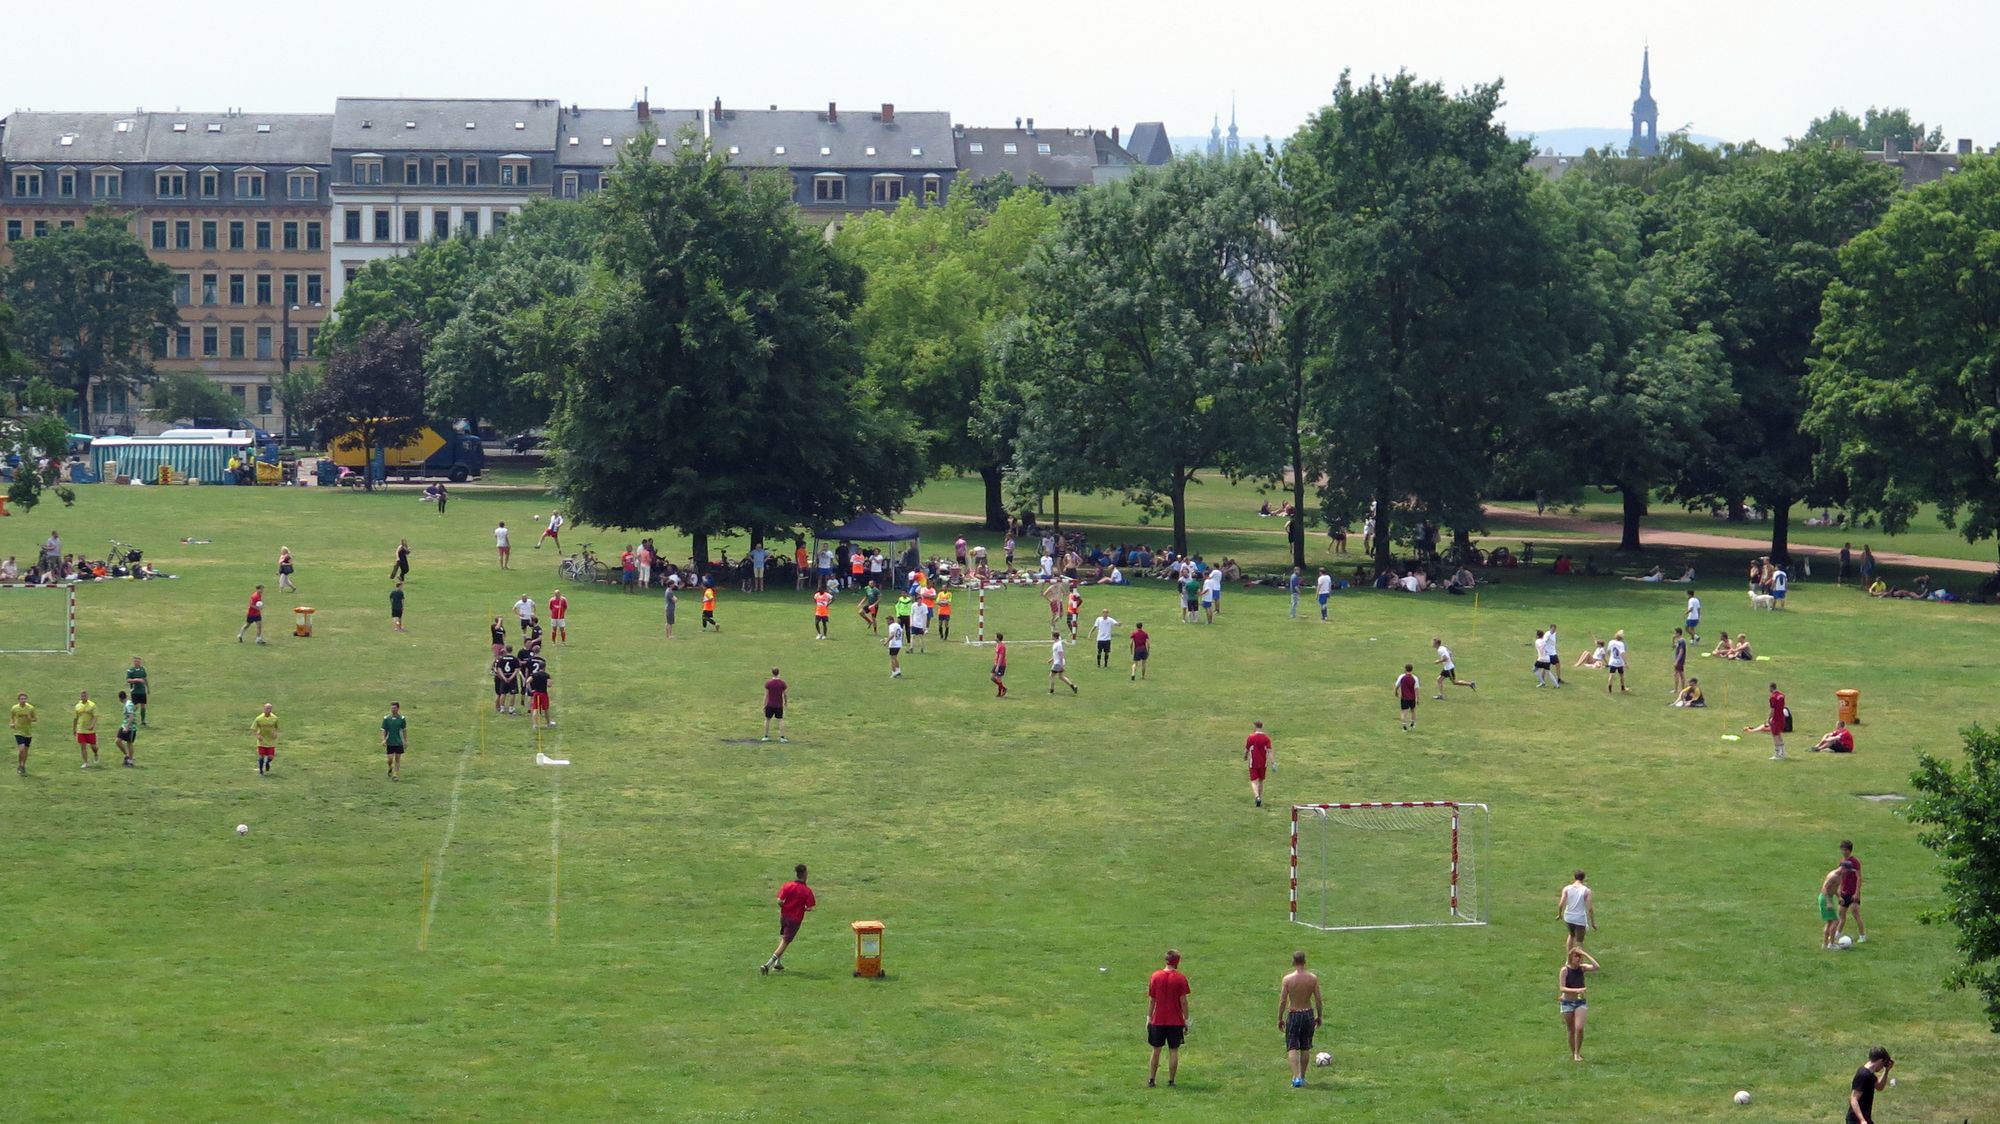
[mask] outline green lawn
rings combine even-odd
[[[2,1119],[1249,1119],[1467,1120],[1496,1112],[1528,1120],[1837,1120],[1848,1075],[1877,1041],[1901,1061],[1884,1119],[1947,1121],[2000,1115],[2000,1047],[1969,996],[1942,991],[1949,935],[1914,921],[1937,887],[1933,864],[1893,805],[1857,796],[1905,790],[1915,749],[1950,750],[1960,723],[1992,718],[1994,617],[1983,606],[1886,603],[1807,583],[1784,615],[1750,615],[1733,579],[1705,589],[1710,627],[1747,631],[1773,662],[1727,668],[1693,660],[1717,707],[1669,711],[1664,653],[1680,590],[1516,575],[1471,599],[1343,592],[1330,623],[1288,620],[1281,595],[1234,590],[1216,626],[1178,625],[1159,586],[1089,592],[1087,602],[1158,636],[1149,682],[1074,658],[1081,696],[1048,696],[1034,647],[1015,648],[1012,699],[993,699],[985,649],[936,642],[895,682],[843,597],[829,643],[814,643],[803,595],[721,593],[721,634],[699,634],[692,598],[666,642],[656,597],[571,589],[574,643],[553,653],[558,728],[541,746],[573,766],[538,769],[525,718],[487,718],[486,622],[524,592],[542,601],[556,584],[552,552],[528,549],[548,501],[530,489],[463,489],[442,518],[407,492],[83,487],[78,506],[0,520],[0,554],[27,554],[55,526],[73,549],[128,539],[178,580],[84,587],[76,656],[0,656],[0,693],[30,692],[44,715],[27,778],[0,785],[6,839]],[[1285,923],[1288,803],[1448,798],[1490,804],[1489,927],[1326,934]],[[66,714],[79,688],[110,701],[132,654],[151,665],[155,695],[136,770],[78,769]],[[1568,1062],[1552,989],[1562,945],[1553,897],[1577,865],[1599,890],[1588,1065]],[[1332,1000],[1321,1042],[1340,1062],[1292,1091],[1273,1022],[1276,985],[1295,947],[1309,951]],[[1179,1089],[1144,1089],[1144,983],[1168,944],[1184,950],[1195,1015]],[[1609,698],[1591,673],[1560,693],[1533,689],[1526,642],[1553,619],[1572,658],[1593,631],[1629,630],[1634,694]],[[1866,860],[1869,943],[1845,955],[1819,952],[1812,895],[1845,836]],[[1256,490],[1219,484],[1200,493],[1198,548],[1282,557],[1281,527],[1255,518]],[[1418,733],[1398,732],[1388,685],[1405,660],[1425,664],[1431,635],[1445,636],[1481,689],[1423,705]],[[772,893],[796,861],[810,862],[820,903],[780,977],[756,974],[776,935]],[[1718,740],[1753,719],[1768,679],[1779,678],[1801,719],[1791,763],[1773,764],[1761,739]],[[271,596],[269,647],[234,643],[249,587],[272,576],[281,542],[298,555],[300,594]],[[1844,686],[1864,690],[1859,754],[1839,760],[1803,752]],[[1252,718],[1266,721],[1280,760],[1263,810],[1252,809],[1237,755]],[[794,686],[790,745],[759,745],[759,683],[775,663]],[[884,920],[889,980],[853,980],[848,921]],[[414,544],[408,634],[388,632],[386,571],[397,536]],[[412,717],[404,781],[385,780],[374,729],[392,698]],[[989,601],[989,624],[1026,638],[1047,619],[1032,591],[1006,590]],[[274,775],[256,775],[247,723],[268,699],[286,724]],[[50,628],[46,594],[1,592],[7,636]],[[955,481],[927,488],[913,509],[973,512],[977,489]],[[501,518],[517,529],[515,574],[495,570],[489,529]],[[1119,504],[1066,499],[1065,518],[1131,522]],[[288,635],[295,603],[318,607],[315,637]],[[1376,892],[1365,852],[1339,869]],[[603,547],[638,536],[572,528]],[[966,521],[925,517],[927,540]]]

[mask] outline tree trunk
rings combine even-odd
[[[1294,566],[1303,569],[1306,564],[1306,555],[1303,507],[1304,494],[1302,442],[1295,424],[1291,440],[1293,515],[1292,522],[1293,528],[1292,541]]]
[[[1387,447],[1378,445],[1377,456],[1377,476],[1373,490],[1375,503],[1373,557],[1375,570],[1379,573],[1387,569],[1392,559],[1390,539],[1392,528],[1390,499],[1388,495],[1389,487],[1390,455]]]
[[[1790,498],[1772,500],[1767,505],[1773,523],[1771,536],[1770,557],[1773,564],[1782,567],[1789,567],[1790,563],[1788,542],[1789,534],[1789,512],[1794,503]]]
[[[1640,537],[1641,522],[1647,511],[1647,496],[1646,489],[1620,483],[1619,488],[1621,495],[1623,513],[1621,539],[1618,549],[1622,551],[1638,551],[1643,549]]]
[[[363,481],[364,492],[372,492],[374,483],[372,468],[374,443],[364,428],[362,432],[361,448],[362,458],[362,469],[361,474]]]
[[[696,531],[691,536],[693,561],[696,571],[695,577],[697,581],[706,574],[709,564],[708,541],[710,536],[704,531]]]
[[[1050,494],[1052,526],[1052,533],[1060,539],[1062,533],[1061,524],[1060,493],[1059,489],[1052,488]]]
[[[988,531],[1003,532],[1008,528],[1008,514],[1004,503],[1002,467],[996,466],[981,467],[978,471],[984,486],[985,506],[984,526]]]
[[[1737,523],[1746,522],[1748,518],[1748,513],[1741,498],[1732,498],[1726,501],[1727,517],[1728,522]]]
[[[1454,551],[1461,565],[1469,565],[1471,558],[1471,537],[1469,529],[1455,528],[1453,532]]]
[[[1171,489],[1170,498],[1172,508],[1173,528],[1173,548],[1177,555],[1186,555],[1188,551],[1186,527],[1186,477],[1176,469]]]

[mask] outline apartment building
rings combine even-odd
[[[908,196],[923,202],[942,202],[958,172],[950,114],[929,111],[899,113],[891,102],[882,104],[878,112],[843,112],[831,101],[825,111],[727,109],[718,98],[709,112],[709,138],[714,150],[742,169],[783,171],[793,179],[793,198],[808,218],[826,222],[867,210],[893,208]]]
[[[661,150],[697,142],[703,134],[703,116],[698,109],[657,109],[642,99],[629,109],[599,109],[572,106],[561,111],[558,127],[558,141],[554,154],[555,172],[554,193],[557,198],[581,199],[604,187],[626,145],[649,127],[656,132],[655,147]]]

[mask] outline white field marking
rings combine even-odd
[[[549,900],[549,916],[552,942],[559,942],[560,834],[560,802],[562,769],[552,770],[554,781],[552,792],[551,819],[551,876]],[[550,653],[549,662],[552,680],[561,678],[561,669],[558,662],[563,647],[558,646]],[[558,751],[551,756],[566,760],[561,751],[565,728],[555,727],[552,747]]]
[[[463,779],[471,757],[470,753],[462,750],[459,764],[450,793],[447,825],[441,842],[433,858],[431,888],[425,916],[425,930],[426,936],[433,923],[444,879],[446,853],[453,839],[460,808],[460,797]]]

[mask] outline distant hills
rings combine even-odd
[[[1608,147],[1622,151],[1630,137],[1630,127],[1571,127],[1528,131],[1513,130],[1510,134],[1519,139],[1533,139],[1537,153],[1551,151],[1558,155],[1577,156],[1592,148],[1602,151]],[[1176,153],[1204,153],[1210,139],[1206,135],[1169,137]],[[1241,138],[1243,150],[1262,150],[1265,138],[1260,134],[1253,137],[1246,135]],[[1690,139],[1699,144],[1712,147],[1723,143],[1722,138],[1701,134],[1691,134]],[[1271,137],[1272,144],[1281,149],[1288,135]]]

